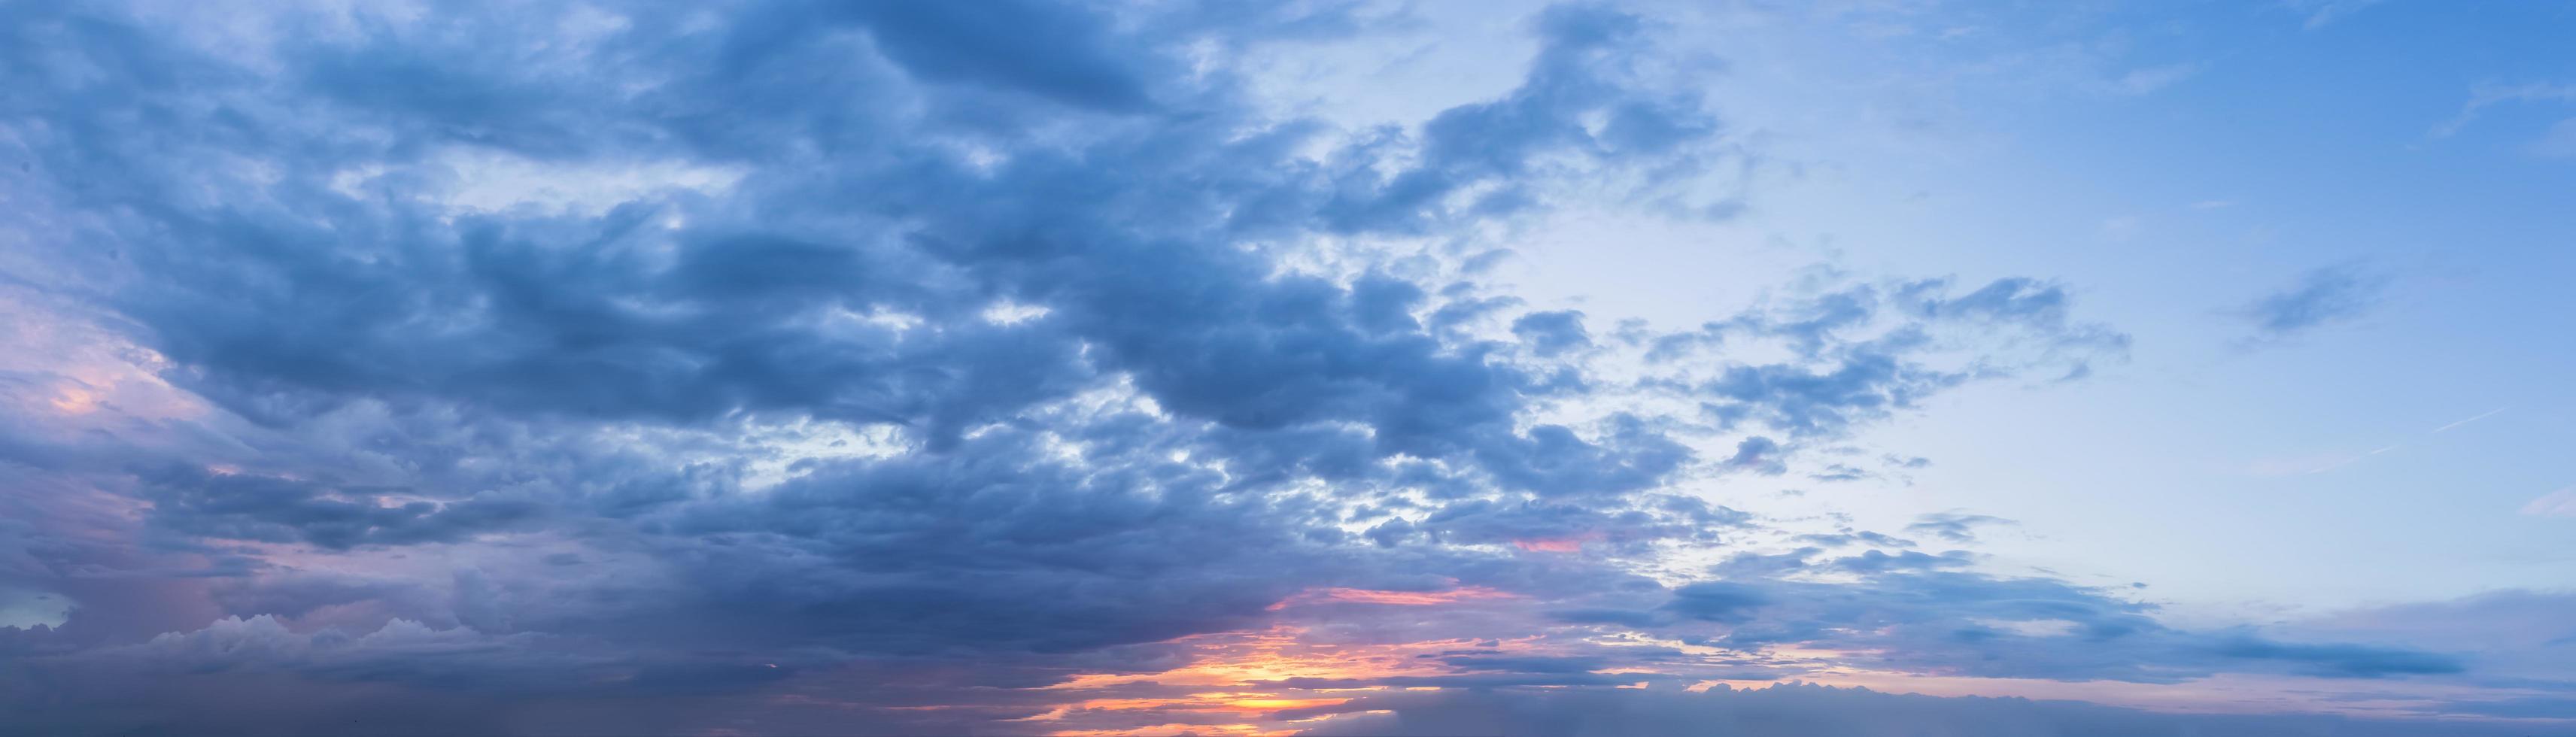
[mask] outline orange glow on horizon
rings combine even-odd
[[[1257,698],[1253,699],[1241,699],[1225,702],[1228,707],[1236,710],[1256,712],[1265,712],[1326,706],[1335,706],[1350,702],[1349,698],[1308,698],[1304,699],[1286,698]]]
[[[1062,730],[1046,733],[1051,737],[1158,737],[1180,734],[1208,734],[1241,735],[1248,737],[1287,737],[1294,734],[1299,730],[1265,730],[1256,725],[1242,724],[1219,724],[1215,725],[1173,723],[1169,724],[1124,729]]]
[[[1298,605],[1321,603],[1351,603],[1408,606],[1426,606],[1448,604],[1466,601],[1523,598],[1518,594],[1482,586],[1464,586],[1445,591],[1429,592],[1396,591],[1337,587],[1308,590],[1271,605],[1268,610],[1277,611]]]
[[[1308,627],[1279,623],[1267,629],[1193,635],[1168,642],[1188,648],[1185,665],[1157,673],[1083,673],[1044,688],[1065,692],[1067,699],[1046,712],[1015,720],[1064,726],[1056,735],[1159,735],[1176,733],[1246,735],[1293,734],[1293,723],[1282,719],[1278,712],[1346,706],[1366,694],[1405,691],[1437,691],[1439,687],[1384,685],[1387,678],[1452,676],[1461,673],[1441,656],[1457,651],[1539,654],[1551,652],[1540,635],[1503,640],[1467,638],[1385,643],[1317,642]],[[1469,587],[1427,595],[1447,601],[1516,596],[1505,592]],[[1399,601],[1414,601],[1413,593],[1342,589],[1311,592],[1321,596],[1396,594]],[[1169,724],[1137,728],[1139,721],[1187,722],[1192,714],[1219,722],[1235,716],[1237,723]],[[1291,685],[1282,681],[1313,679],[1320,681]],[[1327,712],[1298,723],[1337,716]],[[1173,687],[1201,687],[1178,695]]]

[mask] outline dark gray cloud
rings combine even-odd
[[[455,502],[407,498],[404,489],[337,487],[291,478],[232,473],[210,473],[201,469],[176,467],[142,472],[146,496],[154,502],[153,518],[176,532],[204,537],[267,542],[303,542],[327,549],[343,549],[362,544],[394,545],[457,541],[478,533],[502,531],[537,523],[538,503],[489,494]]]

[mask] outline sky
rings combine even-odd
[[[2576,735],[2576,290],[2576,5],[2345,0],[2117,3],[1888,1],[1093,3],[275,3],[0,3],[0,734],[1049,735]]]

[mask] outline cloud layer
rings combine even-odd
[[[1682,686],[1853,673],[2172,684],[2224,674],[2339,681],[2469,677],[2474,652],[2167,623],[2124,591],[1978,569],[1978,554],[1851,528],[1755,550],[1791,532],[1692,489],[1704,479],[1767,473],[1966,384],[2078,380],[2127,349],[2126,335],[2079,317],[2067,288],[2041,279],[1842,279],[1679,330],[1534,307],[1480,276],[1515,219],[1588,197],[1656,217],[1711,217],[1732,205],[1692,199],[1740,143],[1697,91],[1656,61],[1670,42],[1654,19],[1596,5],[1549,8],[1524,22],[1534,52],[1517,87],[1416,120],[1357,130],[1272,112],[1229,59],[1403,22],[1332,4],[1290,11],[988,2],[951,5],[763,4],[620,14],[589,8],[9,7],[0,49],[0,194],[28,216],[5,227],[11,350],[0,446],[0,703],[43,732],[1018,733],[1185,729],[1474,730],[1495,693],[1543,689],[1566,734],[1610,733],[1738,703],[1825,719],[1846,699],[1946,719],[2162,726],[2190,720],[2023,702],[1942,702],[1795,688],[1699,697]],[[1961,511],[1893,532],[1957,547],[2008,521]],[[2564,716],[2542,700],[2488,704],[2492,716]],[[1623,723],[1586,699],[1650,699]],[[2334,311],[2267,307],[2292,331]]]

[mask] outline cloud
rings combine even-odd
[[[2517,84],[2483,83],[2472,87],[2469,99],[2455,117],[2434,128],[2430,135],[2437,138],[2450,137],[2476,120],[2488,107],[2511,102],[2563,102],[2576,101],[2576,85],[2533,82]]]
[[[1906,527],[1907,531],[1933,535],[1954,543],[1975,542],[1974,529],[1981,526],[2014,525],[2013,521],[1986,515],[1965,514],[1950,512],[1925,514]]]
[[[306,542],[331,550],[366,544],[404,544],[457,541],[477,534],[533,524],[539,508],[535,503],[489,495],[451,502],[422,499],[401,489],[337,488],[290,478],[207,472],[199,469],[169,468],[139,474],[148,486],[147,496],[154,500],[153,520],[173,530],[203,537],[270,542]]]
[[[2541,137],[2530,144],[2529,149],[2533,155],[2551,158],[2565,158],[2576,157],[2576,118],[2567,118],[2554,123]]]
[[[1751,737],[1821,734],[1867,737],[1923,734],[1927,725],[1974,725],[1975,734],[2000,736],[2082,734],[2243,736],[2285,734],[2386,735],[2523,735],[2534,727],[2459,720],[2360,719],[2325,716],[2182,714],[2114,708],[2075,702],[1997,698],[1946,698],[1810,685],[1780,685],[1743,691],[1720,686],[1698,694],[1668,689],[1578,691],[1524,689],[1366,695],[1337,705],[1296,710],[1295,716],[1332,715],[1307,735],[1432,735],[1528,732],[1570,736],[1710,732]],[[2520,704],[2498,704],[2499,711],[2521,711]],[[2537,713],[2555,706],[2534,703],[2528,708]]]
[[[1030,2],[1004,2],[957,6],[868,6],[846,9],[867,26],[878,49],[917,78],[942,83],[968,83],[1026,92],[1067,104],[1111,110],[1131,110],[1149,105],[1148,92],[1133,68],[1144,59],[1123,58],[1111,48],[1098,17],[1058,5]],[[1031,34],[1021,32],[1033,24],[1058,29],[1059,33]],[[757,53],[744,47],[738,53]]]
[[[2519,514],[2537,517],[2559,517],[2576,518],[2576,487],[2569,487],[2545,494],[2530,501],[2519,510]]]
[[[1538,311],[1479,275],[1493,233],[1571,198],[1668,214],[1706,211],[1687,184],[1735,144],[1695,90],[1655,60],[1673,53],[1655,20],[1597,5],[1558,6],[1526,20],[1534,54],[1514,86],[1419,119],[1351,129],[1277,112],[1238,65],[1248,49],[1363,33],[1387,20],[1337,5],[1306,13],[1012,3],[947,8],[782,3],[671,14],[501,4],[434,14],[238,5],[224,24],[183,23],[148,7],[21,5],[0,9],[0,147],[18,167],[4,194],[33,216],[7,279],[35,305],[3,381],[0,494],[0,586],[77,601],[66,616],[0,630],[0,703],[45,731],[600,733],[689,731],[927,733],[1219,724],[1357,686],[1609,686],[1812,672],[1774,652],[1794,644],[1850,648],[1858,664],[1895,671],[2156,680],[2236,670],[2396,678],[2447,673],[2449,655],[2343,641],[2169,629],[2144,605],[2063,581],[1983,575],[1972,553],[1885,552],[1913,543],[1848,528],[1791,553],[1754,554],[1743,541],[1791,536],[1694,488],[1735,468],[1780,475],[1815,439],[1847,436],[1973,382],[2073,379],[2126,351],[2126,335],[2078,317],[2068,287],[2029,278],[1824,282],[1689,330],[1590,332],[1578,311]],[[1993,518],[1937,514],[1908,533],[1963,544]],[[1728,561],[1702,577],[1677,551]],[[1199,697],[1242,687],[1248,707]]]
[[[1533,351],[1542,357],[1554,357],[1567,351],[1590,345],[1590,338],[1581,323],[1581,313],[1572,311],[1530,313],[1515,320],[1512,325],[1512,332],[1530,346]]]
[[[2285,4],[2293,10],[2307,15],[2303,25],[2305,30],[2314,31],[2347,17],[2353,16],[2370,7],[2380,4],[2383,0],[2291,0]]]
[[[517,660],[536,636],[492,637],[463,627],[437,631],[408,620],[393,620],[374,632],[354,636],[328,629],[308,634],[293,633],[274,617],[263,615],[247,619],[225,618],[193,632],[164,634],[138,644],[100,650],[83,656],[92,659],[133,662],[148,670],[164,668],[195,673],[238,669],[299,669],[329,679],[444,680],[454,678],[456,686],[497,675],[496,666]],[[488,681],[474,684],[480,687],[505,687]]]
[[[2030,375],[2073,379],[2090,373],[2093,362],[2124,358],[2129,337],[2107,327],[2073,320],[2066,311],[2069,298],[2062,288],[2030,279],[2008,277],[1957,295],[1950,280],[1936,279],[1847,286],[1752,310],[1694,332],[1656,340],[1649,357],[1678,355],[1691,345],[1771,343],[1792,353],[1794,360],[1759,363],[1729,363],[1721,373],[1689,387],[1709,417],[1728,427],[1757,423],[1798,438],[1838,437],[1855,425],[1889,417],[1935,394],[1970,383]],[[1957,355],[1961,344],[1980,346],[1972,358]]]
[[[1358,275],[1281,268],[1308,237],[1409,237],[1508,216],[1589,173],[1689,160],[1717,129],[1690,95],[1654,85],[1628,65],[1647,23],[1602,7],[1559,8],[1531,22],[1541,48],[1520,88],[1412,124],[1350,132],[1262,114],[1233,71],[1192,70],[1193,44],[1264,44],[1313,30],[1290,16],[1118,18],[1060,5],[859,11],[784,3],[690,19],[525,7],[410,19],[358,8],[347,19],[252,8],[213,45],[257,49],[240,64],[185,28],[115,9],[12,8],[8,129],[26,197],[107,246],[30,254],[63,273],[105,275],[61,287],[103,331],[154,355],[162,379],[213,408],[203,421],[138,425],[0,448],[70,494],[27,498],[29,584],[65,583],[87,607],[26,641],[45,650],[204,642],[201,667],[258,669],[263,680],[377,681],[448,690],[401,667],[533,669],[628,696],[656,689],[591,661],[385,653],[318,633],[342,624],[554,643],[655,672],[720,672],[754,658],[831,662],[972,657],[976,682],[1051,683],[1010,666],[1251,627],[1300,590],[1407,590],[1432,577],[1545,592],[1594,585],[1601,568],[1525,573],[1487,545],[1570,538],[1615,555],[1741,526],[1743,514],[1661,491],[1695,459],[1669,421],[1616,413],[1525,424],[1542,400],[1579,390],[1584,329],[1574,312],[1519,316],[1528,357],[1481,333],[1492,296],[1448,264],[1404,272],[1356,263]],[[12,439],[50,433],[50,413],[11,425]],[[121,596],[182,603],[113,607]]]
[[[1765,475],[1778,475],[1785,472],[1785,466],[1779,458],[1783,450],[1778,442],[1763,436],[1751,436],[1738,443],[1735,453],[1723,462],[1728,467],[1748,469]]]
[[[2504,412],[2506,408],[2500,408],[2444,425],[2433,430],[2432,433],[2443,433],[2493,416]]]
[[[1846,530],[1842,532],[1829,534],[1806,534],[1798,536],[1796,541],[1830,547],[1838,547],[1864,543],[1888,547],[1911,547],[1916,544],[1912,541],[1893,537],[1873,531],[1856,531]]]
[[[2335,677],[2376,678],[2396,675],[2460,673],[2466,667],[2458,658],[2425,652],[2344,644],[2315,645],[2278,643],[2249,637],[2225,641],[2217,647],[2217,653],[2225,657],[2283,661],[2293,663],[2308,674]]]
[[[2184,63],[2134,69],[2122,75],[2109,85],[2112,91],[2125,95],[2145,95],[2161,90],[2203,71],[2199,64]]]
[[[1822,558],[1823,548],[1807,547],[1775,555],[1740,552],[1709,570],[1718,578],[1675,586],[1660,603],[1622,612],[1590,610],[1567,621],[1614,623],[1693,645],[1742,652],[1780,648],[1841,653],[1834,661],[1844,666],[1897,672],[2023,679],[2174,683],[2226,672],[2267,672],[2333,679],[2377,679],[2462,673],[2469,665],[2458,654],[2354,642],[2295,640],[2250,629],[2184,630],[2159,622],[2152,604],[2123,598],[2123,593],[2049,578],[2002,577],[1970,570],[1975,556],[1962,550],[1935,554],[1866,550],[1850,556]]]
[[[1902,551],[1893,555],[1877,550],[1868,550],[1857,556],[1839,559],[1833,562],[1833,566],[1849,572],[1866,575],[1901,570],[1929,570],[1967,566],[1971,563],[1964,551],[1951,551],[1938,556],[1925,554],[1917,551]]]
[[[2321,326],[2343,322],[2356,318],[2378,305],[2385,287],[2385,280],[2362,271],[2355,266],[2336,266],[2313,270],[2303,275],[2295,286],[2258,299],[2240,308],[2236,315],[2249,322],[2259,338],[2266,340],[2288,339]]]

